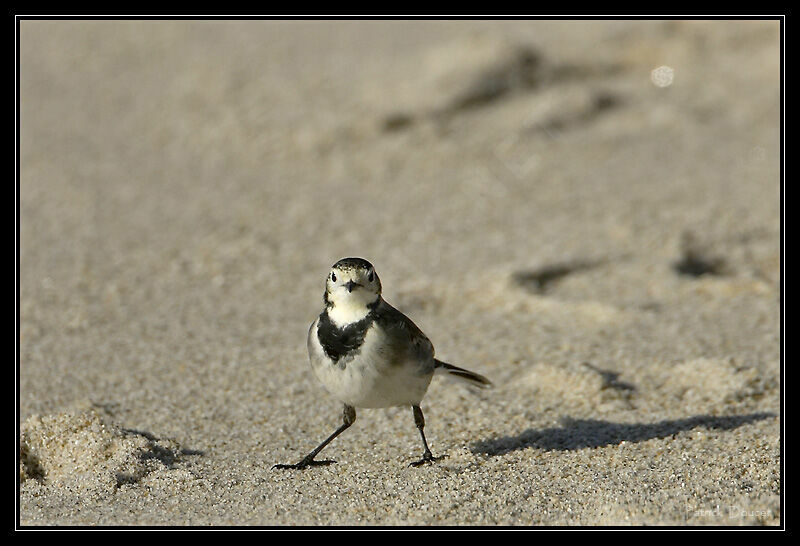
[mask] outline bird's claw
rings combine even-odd
[[[326,466],[337,462],[334,460],[325,460],[303,459],[299,463],[293,464],[275,464],[271,469],[288,469],[301,470],[306,468],[310,466]]]
[[[409,464],[409,467],[418,467],[422,466],[426,464],[432,464],[432,463],[446,458],[447,456],[446,454],[436,457],[433,456],[430,452],[426,452],[423,456],[423,458],[418,461],[413,462]]]

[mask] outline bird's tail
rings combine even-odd
[[[492,387],[492,383],[485,377],[481,375],[453,365],[435,359],[435,373],[445,375],[462,381],[468,384],[479,388],[486,389]]]

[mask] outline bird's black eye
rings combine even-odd
[[[336,276],[334,272],[331,272],[331,280],[334,282],[336,282]]]
[[[371,270],[368,276],[368,280],[369,282],[373,282],[374,278],[374,272]]]

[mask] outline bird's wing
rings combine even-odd
[[[390,347],[391,354],[396,355],[398,362],[416,361],[421,364],[425,372],[432,371],[434,364],[434,347],[427,337],[409,318],[383,300],[376,310],[376,323],[386,335],[386,342]]]

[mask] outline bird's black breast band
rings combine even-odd
[[[367,332],[372,325],[376,317],[376,313],[372,310],[362,320],[349,324],[342,328],[337,327],[331,320],[326,309],[320,316],[317,328],[318,339],[326,355],[336,363],[345,356],[358,352],[363,344]]]

